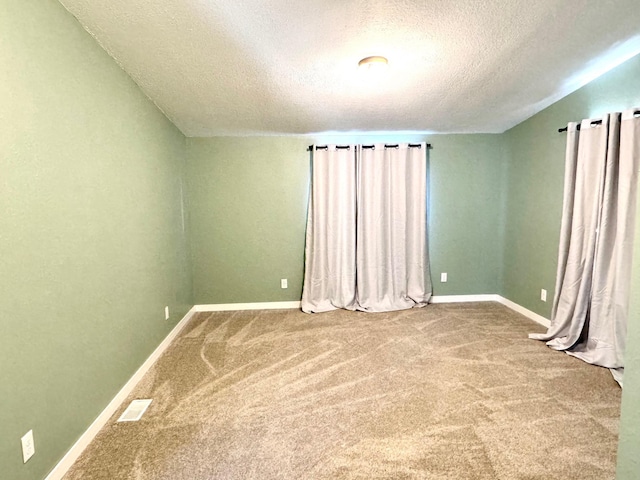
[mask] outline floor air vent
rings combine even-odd
[[[153,400],[149,399],[141,399],[132,401],[130,405],[125,410],[117,421],[122,422],[139,421]]]

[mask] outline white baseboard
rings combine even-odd
[[[550,320],[507,299],[501,296],[498,296],[499,298],[498,302],[517,312],[542,325],[549,329],[551,324]]]
[[[479,294],[477,295],[458,295],[432,296],[429,302],[434,304],[443,303],[486,302],[498,302],[540,324],[548,328],[550,325],[550,321],[544,317],[517,304],[497,294]],[[207,312],[226,311],[276,309],[300,309],[300,301],[291,301],[289,302],[271,302],[249,303],[217,304],[199,305],[195,305],[192,310],[194,312]]]
[[[456,295],[436,296],[432,296],[429,302],[434,304],[445,303],[455,303],[476,302],[499,301],[499,295],[493,294],[482,294],[478,295]]]
[[[452,303],[475,302],[481,302],[492,301],[500,303],[520,314],[548,328],[550,327],[550,320],[507,299],[498,294],[485,294],[481,295],[461,295],[435,296],[430,299],[430,303]]]
[[[215,304],[203,305],[195,305],[193,309],[196,312],[208,312],[225,311],[248,310],[286,309],[299,309],[301,305],[301,301],[290,301],[288,302],[272,302],[250,303]]]
[[[171,331],[167,336],[141,366],[82,435],[47,476],[44,480],[60,480],[67,472],[80,455],[119,408],[143,377],[169,346],[176,337],[189,321],[196,311],[192,308]]]

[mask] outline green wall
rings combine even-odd
[[[304,139],[288,137],[215,138],[187,138],[188,161],[187,166],[191,247],[193,262],[194,303],[199,304],[283,301],[300,300],[304,257],[304,241],[309,167],[305,150],[308,144]],[[289,289],[280,289],[280,278],[288,278]]]
[[[509,159],[506,186],[506,208],[504,266],[502,294],[509,299],[549,319],[555,283],[562,204],[566,134],[558,133],[558,129],[565,126],[568,122],[595,117],[604,113],[623,110],[640,104],[640,56],[637,56],[561,100],[505,133]],[[543,287],[548,290],[548,302],[540,301],[540,291]]]
[[[190,271],[182,218],[181,193],[186,139],[56,0],[0,0],[0,128],[0,349],[0,478],[15,480],[43,478],[84,431],[191,306]],[[30,429],[34,430],[36,455],[23,465],[19,438]],[[164,320],[164,305],[171,307],[172,319]]]
[[[430,202],[429,247],[434,285],[434,295],[453,295],[494,294],[499,291],[501,282],[501,269],[500,265],[503,246],[504,200],[503,186],[506,162],[504,144],[502,135],[476,134],[472,135],[437,135],[430,138],[433,148],[430,154]],[[440,272],[448,272],[448,283],[440,283]]]
[[[307,148],[310,143],[360,143],[428,140],[434,146],[430,153],[430,247],[435,295],[496,293],[499,289],[501,271],[503,190],[505,157],[501,135],[440,135],[428,137],[405,136],[273,137],[187,138],[190,227],[193,261],[194,303],[202,304],[300,300],[304,265],[304,246],[309,183],[310,158]],[[439,283],[439,272],[448,272],[449,283]],[[289,289],[280,289],[280,278],[289,279]]]
[[[627,348],[625,354],[625,368],[619,443],[617,476],[617,480],[637,480],[640,475],[640,342],[640,240],[640,207],[637,211],[632,277],[630,309],[627,339]]]
[[[595,117],[607,112],[618,111],[640,105],[640,55],[623,64],[505,133],[509,159],[506,186],[506,212],[502,294],[509,299],[549,318],[554,290],[561,213],[564,170],[565,134],[558,133],[557,129],[572,121]],[[621,480],[636,480],[640,471],[638,456],[640,447],[640,208],[638,213],[635,257],[626,359],[617,478]],[[548,303],[539,301],[540,288],[545,288],[549,291]]]

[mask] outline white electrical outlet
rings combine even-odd
[[[441,273],[441,283],[446,283],[448,279],[448,276],[446,272],[442,272],[444,273]]]
[[[33,430],[29,430],[21,439],[23,458],[23,462],[25,463],[34,455],[35,451],[35,447],[33,435]]]
[[[547,301],[547,290],[543,289],[541,289],[541,292],[540,299],[545,302]]]
[[[169,320],[170,316],[169,310],[169,306],[165,306],[165,320]]]
[[[288,287],[288,280],[286,279],[281,279],[281,288],[283,289],[287,289]]]

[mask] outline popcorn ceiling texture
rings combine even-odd
[[[105,3],[88,0],[60,0],[186,136],[268,134],[298,134],[332,131],[504,132],[592,79],[579,74],[598,68],[597,60],[613,52],[627,57],[640,51],[640,11],[636,0],[591,1],[515,0],[412,1],[408,0],[158,0],[111,0]],[[368,55],[386,55],[391,65],[382,81],[366,82],[357,74],[357,61]]]

